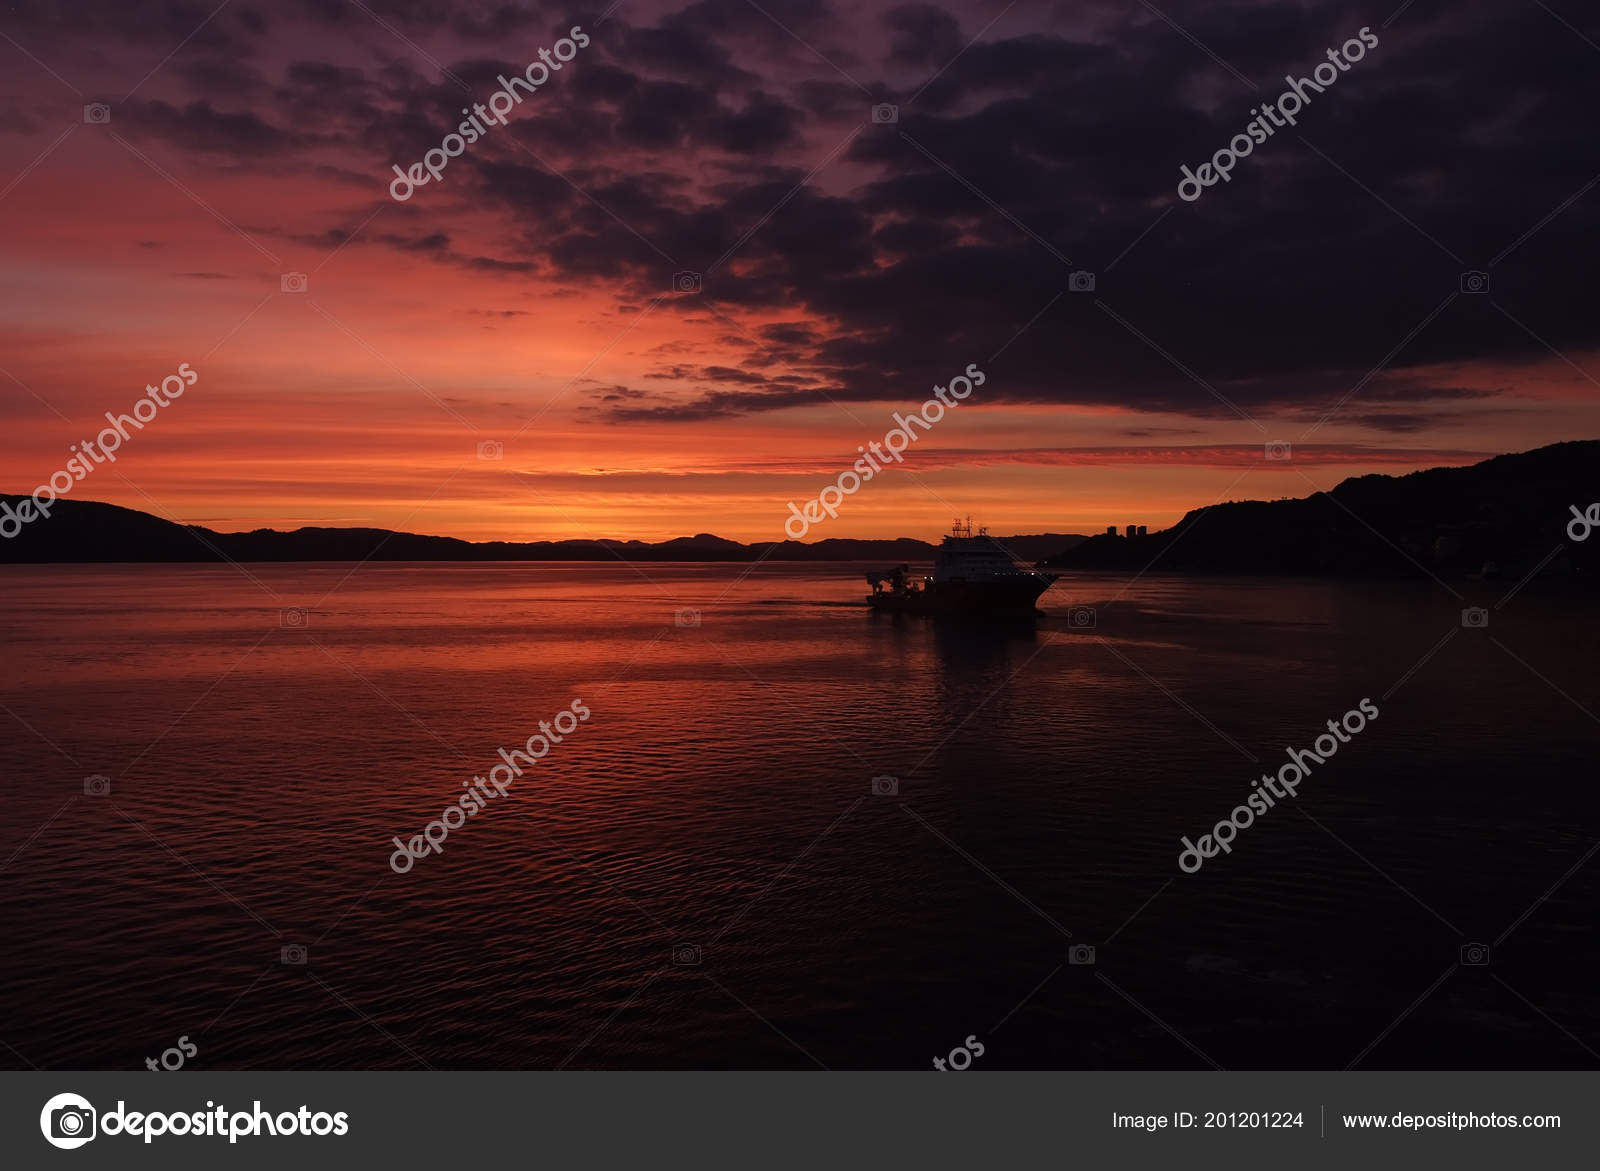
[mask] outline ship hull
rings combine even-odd
[[[868,602],[872,608],[886,612],[937,615],[1030,615],[1036,612],[1036,600],[1057,580],[1051,575],[1037,575],[1006,581],[964,582],[930,582],[921,590],[886,592],[869,595]]]

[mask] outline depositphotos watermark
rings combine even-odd
[[[167,1048],[160,1054],[159,1063],[156,1058],[145,1058],[145,1065],[148,1071],[178,1071],[184,1066],[186,1058],[193,1058],[197,1056],[198,1046],[190,1040],[188,1033],[180,1036],[176,1045]],[[169,1061],[169,1055],[173,1055],[173,1060]]]
[[[580,699],[574,699],[567,709],[562,710],[552,720],[539,722],[540,731],[528,737],[523,750],[498,749],[502,762],[490,768],[488,780],[477,776],[460,784],[469,790],[441,813],[440,817],[427,823],[422,833],[405,842],[396,836],[391,839],[397,848],[390,857],[390,866],[396,873],[405,874],[425,855],[443,853],[442,845],[451,830],[460,828],[469,816],[475,816],[492,798],[506,796],[510,786],[524,771],[519,759],[530,767],[592,716],[590,710]],[[502,770],[508,775],[502,779],[497,776]],[[452,814],[458,819],[454,823],[449,820]]]
[[[167,406],[198,381],[198,374],[186,363],[180,363],[175,374],[166,376],[160,386],[146,385],[147,396],[136,400],[131,414],[114,415],[108,410],[104,415],[110,425],[100,431],[95,441],[84,440],[68,448],[75,454],[66,461],[64,469],[54,473],[14,508],[7,502],[0,502],[0,537],[10,539],[21,533],[23,524],[42,517],[48,519],[54,503],[95,470],[96,465],[116,461],[116,453],[129,437],[129,428],[140,431],[155,418],[160,408]]]
[[[935,1057],[932,1060],[933,1067],[939,1071],[964,1071],[970,1067],[974,1058],[983,1056],[987,1048],[973,1035],[967,1036],[963,1045],[953,1048],[945,1058]]]
[[[1586,541],[1594,528],[1600,527],[1600,503],[1593,503],[1582,513],[1575,504],[1568,507],[1573,519],[1569,521],[1566,530],[1570,539],[1577,543]]]
[[[1259,816],[1264,816],[1280,799],[1297,796],[1297,789],[1311,771],[1311,762],[1320,765],[1333,756],[1341,744],[1347,743],[1380,715],[1370,698],[1362,698],[1357,708],[1346,712],[1340,721],[1327,721],[1328,732],[1318,736],[1313,743],[1313,751],[1288,749],[1289,760],[1274,774],[1266,774],[1251,783],[1252,793],[1225,818],[1218,821],[1212,831],[1194,844],[1187,835],[1180,839],[1184,847],[1178,857],[1178,866],[1184,873],[1193,874],[1201,870],[1205,860],[1216,856],[1219,851],[1231,854],[1231,845],[1240,830],[1249,828]]]
[[[1327,49],[1328,60],[1312,69],[1312,78],[1296,78],[1291,74],[1284,77],[1288,87],[1276,100],[1251,109],[1252,119],[1243,132],[1233,137],[1228,146],[1215,152],[1210,163],[1203,164],[1193,173],[1187,165],[1180,166],[1184,178],[1178,186],[1178,194],[1186,203],[1199,200],[1203,188],[1231,180],[1231,171],[1239,159],[1251,154],[1255,146],[1266,142],[1276,128],[1297,125],[1295,116],[1312,103],[1307,91],[1321,94],[1379,43],[1377,36],[1366,25],[1339,49]]]
[[[802,508],[792,501],[787,504],[792,515],[785,521],[784,530],[791,539],[802,540],[813,524],[819,523],[824,512],[830,518],[837,518],[839,506],[845,497],[852,495],[887,466],[877,461],[887,458],[897,464],[903,461],[903,452],[919,438],[915,425],[920,424],[925,432],[944,417],[947,407],[952,408],[969,397],[975,387],[984,385],[987,377],[973,364],[969,364],[964,374],[952,378],[948,387],[934,386],[932,396],[924,402],[920,411],[909,416],[892,415],[897,426],[887,432],[881,442],[875,441],[856,449],[863,455]]]
[[[264,1109],[260,1100],[255,1100],[250,1110],[229,1111],[226,1106],[207,1101],[205,1110],[165,1112],[159,1111],[143,1112],[127,1110],[125,1101],[119,1098],[115,1110],[99,1113],[87,1099],[72,1093],[59,1093],[48,1100],[40,1114],[40,1128],[47,1142],[60,1149],[76,1149],[99,1137],[124,1135],[141,1137],[145,1145],[162,1136],[226,1137],[231,1145],[242,1137],[279,1136],[343,1136],[349,1133],[348,1112],[314,1112],[307,1106],[275,1114]]]
[[[461,112],[469,117],[443,138],[440,145],[425,152],[423,160],[404,170],[397,164],[391,166],[397,176],[390,184],[390,195],[398,202],[409,201],[416,188],[441,179],[450,158],[461,156],[468,145],[487,135],[487,127],[507,124],[507,115],[524,100],[522,90],[530,96],[567,62],[575,58],[578,49],[590,45],[590,37],[575,24],[566,37],[557,40],[552,49],[539,49],[537,60],[530,63],[523,74],[508,78],[503,74],[496,77],[502,87],[491,95],[488,102],[462,108]],[[449,144],[453,141],[457,144],[453,150]],[[396,189],[404,185],[404,194]]]

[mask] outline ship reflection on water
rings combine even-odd
[[[1040,614],[941,615],[936,617],[898,613],[871,613],[866,618],[875,643],[888,644],[883,649],[908,670],[927,673],[921,685],[932,726],[951,731],[985,726],[988,719],[1014,706],[1011,687],[1025,685],[1025,668],[1048,648],[1055,636],[1049,629],[1051,618]]]

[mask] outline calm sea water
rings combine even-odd
[[[197,1068],[926,1067],[973,1035],[984,1048],[974,1067],[1566,1067],[1600,1063],[1596,748],[1600,729],[1592,600],[1529,588],[1496,608],[1512,583],[1440,585],[1067,576],[1045,595],[1036,624],[956,626],[868,613],[859,566],[367,565],[8,567],[0,721],[0,1066],[139,1068],[187,1035]],[[1179,837],[1204,835],[1262,775],[1367,697],[1382,714],[1197,875],[1178,872]],[[408,874],[391,871],[392,836],[408,837],[576,698],[593,716]],[[1489,627],[1462,627],[1469,605],[1487,607]],[[1460,962],[1469,944],[1488,945],[1488,965]],[[84,793],[90,775],[109,777],[109,793]]]

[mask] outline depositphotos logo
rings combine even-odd
[[[304,1135],[309,1136],[348,1135],[348,1113],[311,1112],[308,1106],[274,1115],[263,1109],[260,1099],[253,1102],[253,1110],[229,1112],[226,1106],[207,1101],[205,1110],[172,1113],[127,1111],[124,1100],[119,1099],[115,1110],[98,1117],[94,1106],[80,1095],[65,1093],[53,1096],[42,1109],[39,1122],[45,1139],[58,1149],[76,1149],[98,1137],[121,1135],[141,1136],[147,1145],[162,1135],[226,1137],[231,1145],[243,1137]]]
[[[91,1104],[79,1095],[63,1092],[49,1099],[41,1112],[40,1121],[42,1133],[48,1142],[59,1149],[74,1149],[82,1146],[96,1137],[96,1114]]]

